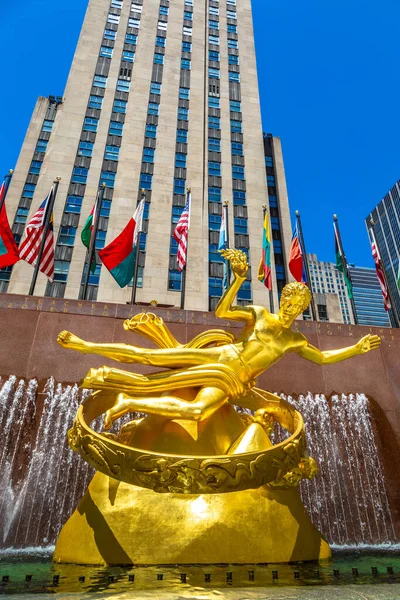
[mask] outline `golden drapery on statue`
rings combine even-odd
[[[307,455],[304,425],[301,415],[277,396],[256,388],[257,377],[290,352],[319,364],[332,364],[376,348],[380,342],[379,337],[368,335],[349,348],[323,352],[312,346],[302,334],[292,331],[291,325],[310,303],[311,295],[307,286],[300,283],[290,283],[282,291],[279,312],[273,315],[262,306],[232,306],[236,295],[247,275],[248,267],[246,255],[239,250],[227,250],[222,253],[230,262],[234,280],[221,299],[215,311],[216,317],[243,322],[244,327],[238,338],[221,330],[206,331],[186,344],[180,344],[159,317],[151,313],[141,313],[124,323],[124,328],[151,340],[159,348],[149,349],[123,344],[99,344],[85,341],[68,332],[59,334],[58,341],[62,346],[82,352],[97,354],[120,362],[149,365],[163,370],[144,375],[111,367],[90,370],[82,383],[83,387],[95,390],[81,406],[69,435],[69,445],[101,473],[126,484],[170,495],[171,499],[177,494],[217,495],[269,488],[270,492],[296,487],[303,478],[313,478],[317,470],[314,460]],[[143,413],[148,416],[125,423],[118,434],[108,432],[114,422],[128,413]],[[275,421],[288,430],[289,437],[274,446],[269,439]],[[105,431],[98,433],[90,429],[90,422],[104,414]]]

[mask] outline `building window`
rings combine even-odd
[[[98,75],[95,75],[94,78],[93,86],[95,87],[106,88],[107,82],[107,77]]]
[[[268,167],[273,167],[273,160],[272,156],[265,156],[265,165]]]
[[[140,188],[143,189],[151,190],[152,184],[152,175],[150,174],[141,173],[140,180]]]
[[[236,12],[229,10],[227,10],[226,14],[228,19],[232,19],[236,20],[237,19],[237,15]]]
[[[182,129],[178,129],[177,132],[177,142],[180,143],[187,143],[187,139],[188,133],[187,131]]]
[[[248,234],[248,223],[247,219],[241,218],[234,218],[234,230],[236,234]]]
[[[216,202],[220,203],[221,201],[221,192],[222,192],[221,188],[217,187],[209,187],[208,190],[208,198],[209,202]]]
[[[110,29],[105,29],[104,36],[105,39],[111,40],[115,41],[116,39],[117,32]]]
[[[243,144],[241,143],[233,142],[231,143],[232,155],[238,155],[242,156],[243,154]]]
[[[236,55],[230,55],[232,54],[228,55],[228,63],[232,65],[239,65],[239,57]]]
[[[275,177],[272,175],[267,175],[267,182],[269,187],[274,187],[275,185]]]
[[[127,62],[133,63],[134,62],[135,54],[133,51],[124,50],[122,55],[122,59]]]
[[[183,195],[185,194],[185,180],[175,178],[174,181],[174,187],[173,192],[174,194]]]
[[[123,4],[123,0],[112,0],[111,3],[111,7],[116,7],[114,8],[122,9]]]
[[[209,77],[215,79],[219,79],[220,77],[220,73],[219,69],[215,68],[209,67],[208,71]]]
[[[33,198],[34,193],[36,185],[34,184],[26,184],[24,187],[22,194],[23,197],[29,198]]]
[[[209,44],[211,44],[219,46],[219,36],[213,35],[209,35]]]
[[[111,23],[116,24],[118,25],[120,20],[120,17],[121,16],[110,13],[108,15],[107,21]]]
[[[239,101],[230,100],[230,111],[233,112],[241,112],[241,102]]]
[[[232,175],[233,179],[237,179],[244,180],[245,176],[245,174],[244,167],[239,165],[232,165]]]
[[[209,27],[210,29],[219,30],[219,22],[214,20],[209,20]]]
[[[210,129],[214,129],[219,130],[220,128],[220,118],[216,117],[213,117],[209,116],[208,119],[208,124]]]
[[[151,82],[150,91],[151,94],[160,95],[161,93],[161,83],[153,82]]]
[[[191,60],[189,59],[181,59],[181,69],[186,70],[191,70]]]
[[[159,36],[157,36],[156,39],[156,45],[157,47],[161,47],[165,48],[166,44],[166,38]]]
[[[111,121],[110,123],[109,132],[110,135],[121,136],[122,136],[123,130],[123,123],[120,123],[115,121]]]
[[[159,14],[162,15],[168,15],[169,9],[168,7],[164,6],[160,6],[159,10]]]
[[[120,148],[118,146],[108,145],[107,144],[104,159],[109,160],[118,161]]]
[[[220,107],[220,98],[211,96],[209,96],[208,99],[208,106],[211,108],[215,108],[219,109]]]
[[[241,121],[231,120],[231,132],[240,133],[242,133],[242,123]]]
[[[182,42],[182,52],[184,52],[191,53],[192,49],[192,44],[189,42],[184,42],[186,41]]]
[[[232,40],[228,39],[228,48],[233,49],[238,49],[238,41],[236,40]]]
[[[65,211],[67,213],[80,214],[82,205],[83,198],[80,196],[69,195],[66,202]]]
[[[175,206],[173,206],[172,209],[172,223],[176,224],[179,220],[183,211],[183,207]]]
[[[71,178],[72,183],[77,183],[86,184],[88,173],[88,169],[86,168],[75,167],[73,170],[72,179]]]
[[[221,150],[221,142],[219,139],[213,138],[209,138],[208,141],[208,150],[214,152],[220,152]]]
[[[186,163],[187,155],[183,153],[176,153],[175,158],[175,167],[178,168],[186,168]]]
[[[240,82],[240,74],[238,73],[229,71],[229,81]]]
[[[209,161],[208,164],[208,172],[210,176],[216,176],[220,177],[221,175],[221,163],[217,162]]]
[[[41,140],[39,139],[36,147],[35,152],[44,153],[45,153],[47,149],[48,141],[46,140]]]
[[[130,81],[127,81],[122,79],[118,79],[117,82],[117,91],[128,92],[130,91]]]
[[[143,156],[142,161],[146,163],[154,163],[154,159],[155,149],[145,147],[143,150]]]
[[[179,91],[179,98],[185,100],[189,100],[190,96],[190,89],[188,88],[183,88],[181,87]]]
[[[100,110],[102,108],[103,98],[99,96],[95,95],[90,95],[88,106],[90,108],[98,109]]]
[[[213,231],[219,231],[221,226],[221,215],[211,214],[213,215],[209,215],[209,229]]]
[[[178,120],[187,121],[188,121],[189,117],[189,109],[181,107],[179,107],[178,110]]]
[[[111,201],[103,198],[103,199],[101,207],[100,216],[103,217],[108,218],[110,214],[111,206]]]
[[[125,42],[129,44],[136,45],[137,43],[137,35],[129,33],[127,33],[125,38]]]
[[[163,31],[167,31],[167,28],[168,24],[164,22],[160,21],[158,21],[158,30]]]
[[[49,132],[51,132],[54,124],[54,122],[49,120],[44,120],[42,128],[42,131]]]
[[[39,174],[40,172],[41,167],[43,163],[40,161],[33,160],[31,163],[29,171],[30,174]]]
[[[108,171],[104,171],[104,169],[101,173],[101,175],[100,179],[101,183],[106,183],[107,187],[114,188],[116,173],[114,172]]]
[[[81,156],[91,157],[92,156],[94,144],[90,142],[80,141],[78,151],[78,155]]]
[[[137,28],[137,30],[140,26],[140,20],[132,17],[131,16],[128,20],[128,26],[130,27]]]
[[[244,206],[246,203],[246,194],[244,191],[234,190],[233,193],[233,204],[236,206]]]
[[[98,123],[98,119],[86,117],[84,121],[84,123],[83,130],[86,131],[97,132]]]
[[[73,246],[74,244],[76,233],[76,228],[74,227],[69,227],[61,226],[60,228],[60,232],[58,240],[58,245],[67,246]]]
[[[219,16],[219,8],[209,6],[209,14],[212,15]]]
[[[237,26],[232,24],[228,24],[227,29],[228,32],[233,33],[237,33]]]
[[[66,282],[67,280],[70,265],[70,261],[62,261],[56,260],[54,264],[54,281],[61,282]]]
[[[181,291],[182,275],[182,273],[178,271],[174,271],[170,270],[169,273],[168,290],[171,291]]]
[[[220,56],[219,52],[215,51],[209,51],[209,61],[212,61],[219,62],[220,58]]]
[[[146,124],[145,135],[145,137],[152,138],[156,138],[157,132],[157,127],[156,125]]]
[[[148,114],[156,116],[160,115],[159,114],[159,105],[158,103],[150,102],[148,106]]]
[[[155,53],[154,56],[154,64],[164,64],[164,56],[163,54]]]
[[[113,48],[110,48],[105,46],[101,46],[100,51],[100,56],[110,58],[111,60],[113,53]]]
[[[192,36],[192,27],[188,27],[184,26],[183,29],[183,35]]]
[[[188,11],[184,11],[184,19],[187,20],[192,21],[193,19],[193,13]]]
[[[126,113],[127,101],[121,100],[114,100],[113,108],[113,112],[121,113],[124,114]]]

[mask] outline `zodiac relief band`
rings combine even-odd
[[[106,412],[104,424],[106,429],[110,428],[115,420],[130,412],[139,412],[171,419],[191,420],[201,422],[210,417],[225,404],[229,402],[240,406],[240,397],[255,386],[256,378],[290,352],[294,352],[305,359],[321,365],[333,364],[378,348],[381,339],[375,335],[368,335],[352,346],[338,350],[322,351],[310,344],[304,335],[291,329],[294,320],[304,312],[311,300],[311,293],[307,285],[297,282],[288,284],[283,288],[278,314],[272,314],[264,306],[232,306],[249,268],[245,252],[228,249],[221,252],[230,263],[234,279],[216,307],[215,315],[222,319],[243,322],[245,327],[237,339],[223,331],[207,331],[185,345],[180,345],[164,325],[158,334],[149,333],[147,337],[153,338],[161,347],[155,350],[124,344],[101,344],[85,341],[64,330],[58,337],[58,344],[85,354],[95,354],[121,362],[142,364],[167,369],[147,376],[108,367],[90,370],[82,383],[82,387],[97,390],[112,390],[117,391],[115,405]],[[136,317],[124,323],[125,330],[136,330],[138,323]]]

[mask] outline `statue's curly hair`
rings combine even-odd
[[[305,283],[297,282],[291,282],[284,287],[281,294],[281,297],[284,298],[290,295],[295,294],[299,295],[302,301],[302,311],[306,310],[310,303],[312,298],[311,292],[309,288]]]

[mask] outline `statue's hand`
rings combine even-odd
[[[360,341],[356,344],[357,354],[363,354],[375,349],[379,347],[381,343],[381,339],[379,336],[375,335],[368,334],[359,340]]]
[[[247,260],[247,255],[243,251],[235,249],[227,249],[225,250],[221,250],[219,251],[224,258],[229,261],[231,265],[232,271],[235,275],[242,278],[246,278],[249,266]]]
[[[61,345],[62,347],[77,350],[81,352],[84,352],[86,348],[86,342],[73,334],[69,332],[64,330],[58,335],[57,339],[57,343]]]

